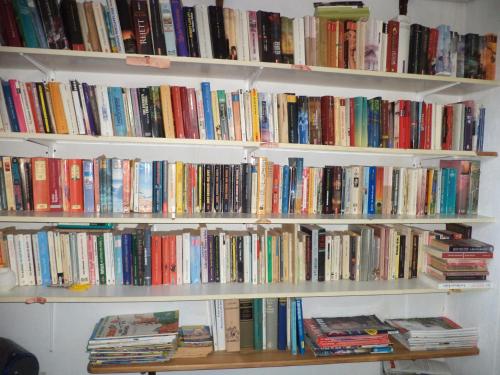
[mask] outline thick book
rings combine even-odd
[[[229,56],[229,43],[226,37],[223,12],[223,8],[218,6],[208,6],[209,23],[210,33],[212,44],[213,57],[220,59],[227,59]]]
[[[472,239],[441,239],[433,238],[429,241],[431,246],[443,251],[452,252],[494,252],[494,246],[478,240]]]
[[[188,47],[184,24],[183,9],[182,0],[172,0],[171,3],[172,17],[174,26],[176,41],[176,50],[178,56],[189,56],[189,52]]]
[[[77,3],[76,0],[62,0],[60,4],[61,14],[62,19],[64,24],[64,30],[69,42],[71,49],[76,50],[83,51],[85,50],[81,27],[80,22],[78,15]]]
[[[153,47],[151,31],[151,26],[149,17],[148,12],[148,2],[145,0],[131,0],[132,13],[132,17],[134,25],[134,31],[136,42],[136,49],[137,53],[142,54],[153,54]]]
[[[40,15],[47,39],[48,46],[52,49],[69,49],[69,44],[64,30],[63,21],[57,4],[57,0],[36,0],[37,7]]]

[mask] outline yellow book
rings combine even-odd
[[[184,213],[184,166],[182,162],[178,161],[176,163],[176,213]]]
[[[54,116],[55,124],[55,129],[57,134],[68,134],[68,125],[67,120],[65,114],[63,102],[61,94],[60,86],[60,82],[48,82],[47,85],[49,92],[51,98],[52,110]]]
[[[313,166],[309,169],[308,192],[308,196],[307,213],[310,215],[314,213],[313,203],[314,187],[315,178],[316,170]]]
[[[261,215],[265,214],[266,188],[265,190],[266,184],[266,163],[267,159],[264,157],[258,157],[257,160],[257,210],[256,214]]]
[[[218,140],[222,140],[222,132],[220,118],[219,113],[219,109],[217,91],[211,91],[212,107],[213,121],[215,133],[215,139]]]
[[[252,89],[250,93],[251,101],[252,126],[253,134],[253,141],[258,142],[260,142],[261,138],[260,137],[259,116],[258,103],[258,93],[256,89]]]
[[[170,86],[166,85],[160,85],[160,96],[162,113],[162,117],[165,136],[167,138],[175,138],[175,133],[173,113],[171,98]]]

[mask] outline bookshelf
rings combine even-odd
[[[439,76],[429,76],[282,64],[179,57],[165,57],[132,55],[6,47],[0,46],[0,73],[6,78],[24,79],[25,74],[39,78],[65,80],[70,76],[85,80],[86,76],[97,72],[101,75],[123,75],[141,85],[141,77],[167,82],[172,78],[207,80],[239,81],[240,87],[261,84],[318,86],[322,91],[332,87],[359,90],[394,92],[397,98],[402,92],[418,101],[433,94],[452,96],[448,102],[467,99],[472,96],[493,98],[498,92],[500,82]],[[0,294],[0,311],[15,311],[0,327],[6,327],[18,311],[23,312],[23,317],[32,317],[43,308],[53,311],[55,305],[61,314],[74,312],[82,321],[82,336],[87,336],[88,329],[96,320],[92,314],[87,322],[77,310],[81,306],[99,316],[106,315],[108,310],[123,311],[143,304],[152,309],[159,303],[169,306],[191,307],[191,303],[215,299],[294,296],[318,300],[330,310],[337,311],[339,302],[355,303],[360,311],[386,311],[402,314],[425,311],[446,311],[450,299],[475,301],[478,306],[492,294],[468,293],[464,295],[434,288],[419,279],[382,282],[342,282],[254,285],[236,284],[163,286],[159,287],[128,287],[94,286],[82,293],[60,288],[24,287]],[[271,158],[279,153],[293,156],[295,152],[303,153],[313,160],[318,157],[364,157],[368,160],[400,161],[451,158],[471,158],[485,160],[491,167],[486,169],[491,173],[498,162],[496,150],[479,153],[469,151],[411,150],[272,143],[124,137],[97,137],[81,135],[35,134],[0,134],[0,147],[28,152],[34,144],[57,150],[57,156],[68,157],[73,145],[92,153],[95,146],[134,147],[134,152],[142,153],[152,145],[166,151],[180,150],[182,157],[189,161],[189,153],[201,147],[222,154],[234,149],[246,152],[265,151]],[[204,224],[215,225],[295,224],[306,223],[325,225],[370,224],[409,224],[438,225],[448,223],[476,223],[482,233],[494,239],[495,210],[487,209],[483,202],[483,210],[487,215],[418,216],[314,216],[290,215],[284,216],[224,215],[112,214],[88,214],[0,212],[0,226],[17,225],[28,228],[57,223],[98,223],[107,222],[124,225],[145,223],[163,225],[177,224],[184,225]],[[473,356],[479,354],[479,349],[449,350],[430,352],[410,352],[395,343],[395,353],[380,355],[360,355],[317,359],[309,352],[303,357],[280,352],[246,352],[234,354],[217,353],[206,358],[178,360],[157,366],[89,367],[89,373],[111,373],[151,371],[187,371],[351,363],[397,359],[439,358]],[[487,134],[497,133],[494,115],[499,113],[488,108]],[[48,306],[26,307],[23,302],[34,296],[44,298]],[[52,316],[50,334],[53,340],[54,325],[64,325]],[[482,200],[493,189],[482,187]],[[481,184],[491,184],[494,178],[486,176]],[[386,300],[392,301],[397,307],[385,307]],[[82,337],[76,350],[82,351]],[[483,353],[491,350],[481,344]],[[146,66],[158,64],[169,68]],[[477,316],[467,322],[477,323]],[[130,61],[147,65],[130,65]],[[435,310],[429,305],[437,301]],[[462,305],[461,312],[469,308]],[[29,337],[28,332],[19,337]]]

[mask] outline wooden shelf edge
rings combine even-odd
[[[371,362],[394,360],[406,360],[440,358],[471,356],[480,354],[478,348],[451,349],[430,351],[409,351],[397,342],[393,341],[394,353],[378,354],[343,355],[327,357],[315,357],[308,349],[304,355],[292,355],[288,352],[278,351],[245,351],[234,353],[219,352],[210,354],[206,357],[197,358],[174,359],[169,362],[149,365],[140,364],[128,365],[93,365],[89,364],[87,369],[89,373],[98,374],[123,373],[133,373],[153,371],[159,372],[170,371],[186,371],[249,368],[322,365],[346,363]]]

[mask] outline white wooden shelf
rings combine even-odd
[[[161,146],[190,147],[194,146],[226,148],[238,148],[254,150],[286,150],[323,153],[330,153],[378,155],[385,155],[393,157],[416,157],[473,158],[496,157],[498,152],[490,151],[479,152],[473,151],[442,150],[407,149],[362,147],[338,146],[303,144],[250,142],[215,140],[185,139],[144,137],[104,136],[27,133],[0,133],[0,141],[26,141],[49,146],[74,143],[85,144],[101,144],[150,145]]]
[[[496,218],[477,215],[444,215],[422,216],[398,215],[314,215],[296,214],[259,216],[251,214],[235,213],[202,213],[190,215],[184,214],[142,213],[111,213],[107,214],[89,213],[54,212],[12,211],[0,211],[0,222],[6,222],[19,223],[23,222],[32,223],[105,223],[128,224],[251,224],[333,224],[339,225],[352,224],[394,224],[398,223],[409,224],[433,224],[456,223],[494,223]]]
[[[277,283],[256,285],[240,283],[221,284],[217,283],[185,285],[137,286],[91,286],[87,291],[73,291],[66,288],[54,287],[30,286],[17,287],[7,292],[0,292],[0,303],[23,303],[32,298],[37,297],[44,298],[46,302],[154,302],[208,300],[219,299],[248,298],[293,297],[330,297],[391,295],[414,294],[447,293],[447,290],[437,289],[417,279],[398,279],[400,280],[382,281],[358,282],[346,280],[323,282]]]
[[[168,69],[127,64],[128,58],[141,58],[141,55],[133,55],[109,53],[43,49],[16,47],[0,47],[0,67],[7,69],[40,69],[45,73],[57,71],[84,72],[97,72],[101,73],[197,77],[205,79],[220,78],[232,80],[246,80],[252,83],[257,79],[268,82],[306,84],[310,85],[343,87],[412,92],[422,95],[438,91],[444,94],[457,95],[485,90],[500,86],[500,81],[495,81],[439,76],[394,73],[309,66],[297,66],[286,64],[183,57],[167,56],[148,56],[150,62],[169,65]]]

